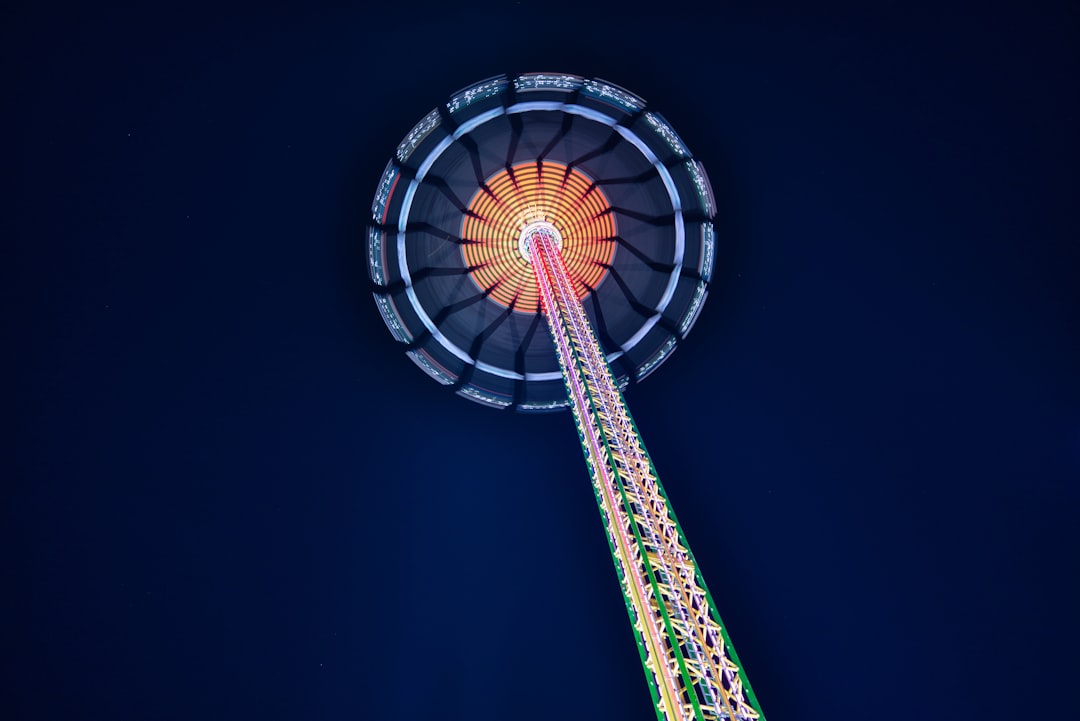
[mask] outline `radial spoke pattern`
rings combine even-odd
[[[466,242],[462,247],[465,265],[472,269],[472,276],[482,290],[491,289],[491,299],[507,306],[516,305],[530,310],[536,307],[539,296],[529,265],[519,250],[519,238],[522,228],[535,221],[549,222],[560,230],[564,242],[562,253],[578,298],[583,298],[600,283],[615,254],[614,223],[606,197],[583,173],[554,162],[522,163],[492,176],[472,199],[463,222],[462,235]]]

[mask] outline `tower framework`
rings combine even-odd
[[[673,354],[694,325],[707,295],[714,262],[716,206],[706,172],[667,121],[633,93],[603,80],[565,74],[529,73],[512,78],[497,76],[462,89],[425,116],[402,140],[377,186],[368,233],[368,264],[377,306],[389,330],[413,362],[442,386],[484,406],[530,413],[572,410],[652,698],[659,721],[761,720],[763,715],[620,391],[644,379]]]
[[[540,225],[530,230],[528,249],[552,339],[555,345],[578,432],[655,708],[660,721],[728,719],[742,721],[763,718],[759,706],[659,480],[646,449],[578,299],[557,245],[557,229]]]

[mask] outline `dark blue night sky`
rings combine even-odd
[[[517,720],[654,718],[570,415],[504,415],[447,394],[410,363],[386,330],[371,298],[361,242],[375,185],[395,145],[420,117],[455,90],[494,74],[548,69],[604,78],[637,92],[669,120],[708,169],[719,203],[720,258],[708,304],[686,344],[627,398],[769,720],[1069,718],[1077,675],[1080,476],[1080,20],[1067,6],[949,7],[682,9],[666,3],[585,8],[527,1],[455,7],[450,3],[379,9],[318,4],[143,4],[132,7],[35,3],[5,9],[0,27],[8,184],[3,211],[4,411],[4,719],[364,719]]]

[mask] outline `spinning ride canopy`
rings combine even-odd
[[[569,405],[555,349],[546,328],[521,231],[534,222],[548,222],[561,233],[561,253],[604,353],[619,385],[644,378],[669,356],[694,323],[707,293],[714,258],[714,200],[706,174],[668,123],[635,95],[608,83],[570,75],[526,74],[510,80],[502,75],[462,90],[424,117],[403,140],[382,175],[374,201],[368,239],[369,268],[382,318],[413,361],[438,382],[475,401],[525,411],[559,410]]]

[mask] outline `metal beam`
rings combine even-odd
[[[667,499],[651,461],[574,288],[558,248],[558,230],[540,222],[528,238],[528,254],[540,291],[543,308],[557,353],[621,587],[635,635],[650,692],[660,721],[764,721],[763,715]]]

